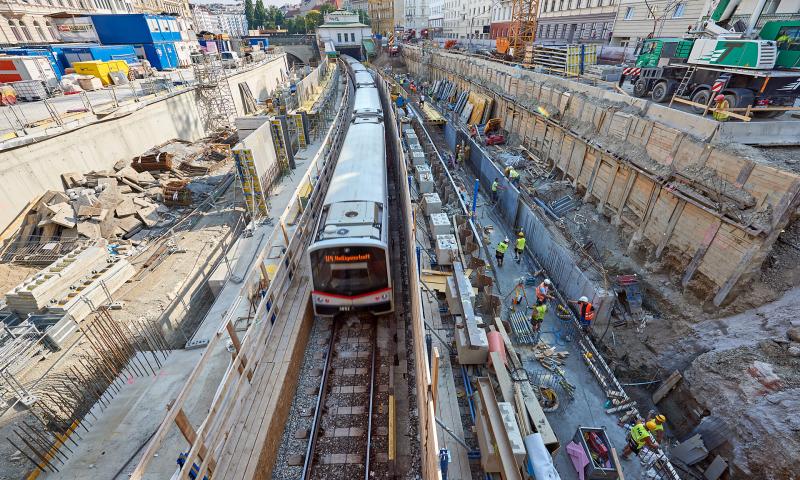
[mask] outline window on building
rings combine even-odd
[[[55,28],[51,23],[50,21],[46,21],[46,25],[47,29],[49,32],[52,39],[57,40],[59,39],[57,32]]]
[[[629,20],[633,19],[634,15],[634,7],[626,7],[624,18],[624,20]]]
[[[40,40],[44,41],[48,39],[47,38],[44,31],[42,27],[39,23],[38,21],[33,21],[33,25],[40,39]]]
[[[767,0],[763,10],[763,14],[775,14],[781,2],[781,0]]]
[[[685,8],[685,4],[683,3],[678,3],[677,6],[676,4],[672,13],[672,18],[679,18],[683,17]]]
[[[338,43],[342,43],[341,33],[337,33],[337,41]]]
[[[8,20],[8,23],[12,33],[17,41],[22,41],[22,37],[18,26],[13,20]]]
[[[33,39],[30,32],[28,26],[23,22],[25,21],[20,20],[19,23],[20,29],[24,37],[27,41],[33,41]]]
[[[356,38],[355,33],[351,33],[351,38],[352,42],[356,42]]]
[[[604,26],[603,37],[603,38],[607,40],[611,38],[613,26],[613,22],[606,22]]]

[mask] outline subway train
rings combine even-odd
[[[312,243],[308,249],[312,273],[312,302],[316,316],[331,317],[342,312],[363,311],[378,315],[393,312],[394,306],[388,244],[389,231],[386,151],[382,105],[373,74],[357,61],[343,55],[355,88],[353,113],[323,205]]]

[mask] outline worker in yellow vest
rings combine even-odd
[[[628,459],[631,453],[638,455],[642,448],[646,446],[653,450],[657,449],[658,445],[653,438],[642,421],[640,419],[631,429],[627,436],[627,444],[624,449],[622,456],[624,459]]]
[[[533,331],[537,333],[540,331],[543,322],[548,309],[547,304],[540,300],[537,300],[536,306],[533,307],[533,311],[531,317],[531,322]]]
[[[664,426],[665,421],[666,423],[666,418],[663,414],[659,414],[648,418],[648,419],[645,425],[648,430],[654,437],[657,442],[660,443],[663,441],[665,433]]]
[[[507,251],[509,244],[509,239],[505,238],[503,241],[499,242],[496,248],[496,259],[499,267],[502,267],[505,253]]]
[[[519,183],[519,179],[520,175],[518,171],[513,167],[512,166],[508,174],[508,176],[509,180],[512,185],[515,185]]]
[[[523,232],[519,232],[515,247],[515,257],[517,263],[521,263],[522,256],[524,252],[526,241],[525,236]]]

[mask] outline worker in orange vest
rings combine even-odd
[[[568,302],[578,306],[580,324],[583,330],[588,333],[590,327],[595,315],[595,309],[586,296],[582,296],[577,300],[571,300]]]
[[[537,301],[543,303],[549,300],[555,299],[551,293],[552,287],[552,282],[548,279],[543,280],[535,290]]]

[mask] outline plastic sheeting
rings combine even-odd
[[[539,433],[535,433],[525,437],[524,443],[528,456],[528,473],[535,477],[536,480],[560,480],[560,477],[553,463],[550,453],[545,446]]]

